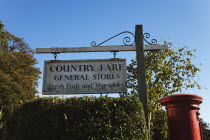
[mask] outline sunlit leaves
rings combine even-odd
[[[196,75],[200,70],[197,65],[193,64],[192,60],[195,58],[194,54],[195,50],[190,50],[186,47],[178,48],[172,46],[172,43],[167,43],[170,45],[170,49],[166,51],[149,51],[145,53],[146,76],[148,88],[149,103],[149,107],[151,118],[151,126],[152,130],[155,126],[154,123],[157,117],[158,111],[162,111],[162,107],[159,102],[159,99],[165,96],[178,92],[182,92],[183,89],[192,88],[196,87],[201,88],[195,79]],[[136,60],[132,60],[130,65],[127,67],[128,71],[128,87],[132,89],[131,94],[137,94],[137,77]]]
[[[33,56],[33,50],[29,48],[28,44],[25,43],[23,39],[15,36],[8,32],[3,29],[3,26],[0,22],[0,78],[0,109],[2,109],[3,115],[3,119],[7,118],[8,114],[10,114],[15,107],[19,105],[20,102],[25,101],[30,99],[34,99],[35,93],[37,93],[36,87],[38,84],[38,80],[40,72],[40,70],[34,66],[37,62]]]
[[[182,89],[187,88],[196,87],[201,88],[198,84],[194,79],[196,75],[196,73],[201,70],[200,69],[192,63],[192,58],[196,57],[193,54],[194,50],[187,50],[187,46],[177,50],[170,48],[170,50],[166,51],[153,51],[147,52],[145,56],[146,62],[145,61],[146,67],[146,75],[148,87],[149,95],[150,99],[154,99],[153,98],[154,93],[159,95],[157,100],[167,95],[177,92],[181,92]],[[129,74],[128,73],[129,88],[131,88],[136,90],[137,86],[136,75],[137,77],[136,66],[136,61],[132,59],[132,63],[128,66],[128,70]]]

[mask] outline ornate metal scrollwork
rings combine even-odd
[[[157,40],[156,39],[152,39],[151,42],[147,41],[146,39],[150,38],[150,34],[148,33],[144,33],[143,37],[144,41],[145,41],[150,45],[157,45]]]
[[[133,43],[132,41],[131,43],[131,38],[129,37],[125,37],[123,40],[124,45],[129,46],[133,45],[135,42],[135,35],[132,33],[128,31],[123,31],[125,32],[122,32],[112,37],[111,37],[108,39],[102,42],[97,45],[97,44],[94,40],[91,44],[91,46],[96,47],[97,47],[112,39],[122,34],[127,33],[132,35],[134,39]]]

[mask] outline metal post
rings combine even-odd
[[[148,100],[147,87],[145,73],[145,65],[144,50],[143,45],[144,47],[143,36],[143,26],[141,25],[136,25],[135,32],[135,36],[136,52],[137,68],[137,72],[138,88],[139,100],[142,102],[144,110],[145,116],[148,131],[149,133],[150,128],[148,114]]]

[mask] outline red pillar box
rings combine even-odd
[[[202,140],[202,136],[201,131],[199,117],[198,119],[199,112],[198,110],[200,109],[198,105],[202,103],[202,97],[196,95],[188,94],[175,94],[173,95],[167,96],[161,99],[160,98],[160,103],[164,106],[166,107],[167,112],[169,135],[170,140]]]

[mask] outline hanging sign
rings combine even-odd
[[[49,95],[72,94],[90,94],[111,93],[123,93],[127,92],[126,83],[126,59],[105,59],[95,60],[59,60],[45,61],[44,67],[43,92],[44,95]]]

